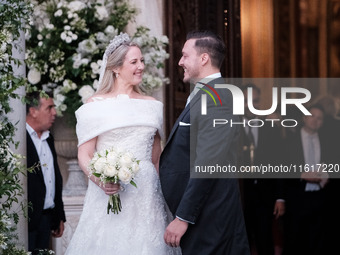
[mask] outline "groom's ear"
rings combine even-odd
[[[201,63],[203,67],[205,65],[209,62],[210,58],[209,54],[205,53],[203,53],[203,55],[202,53],[200,57],[201,59]]]

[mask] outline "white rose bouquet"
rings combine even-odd
[[[133,180],[135,176],[139,170],[139,162],[141,161],[136,159],[131,152],[126,151],[122,151],[115,148],[110,148],[95,153],[89,165],[90,174],[100,178],[101,182],[105,184],[111,182],[115,183],[130,184],[137,188],[136,184]],[[121,210],[122,206],[121,205],[120,194],[109,195],[109,199],[107,209],[108,215],[110,211],[117,215]]]

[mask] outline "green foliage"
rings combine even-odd
[[[127,2],[123,0],[117,0],[115,1],[115,5],[113,8],[113,15],[110,16],[110,22],[112,22],[112,24],[116,24],[113,26],[117,28],[121,31],[127,26],[129,21],[134,19],[135,15],[137,14],[137,10],[133,7]]]
[[[22,156],[14,153],[11,149],[11,145],[17,147],[18,142],[14,141],[15,123],[11,123],[6,116],[12,110],[9,103],[11,99],[17,99],[21,97],[15,93],[19,87],[27,85],[26,78],[16,76],[13,72],[13,65],[21,66],[22,62],[18,59],[14,59],[11,52],[15,49],[22,53],[19,40],[20,35],[20,31],[25,32],[26,30],[32,7],[27,0],[7,0],[0,3],[0,198],[1,202],[0,207],[0,253],[4,255],[23,255],[28,253],[22,248],[18,248],[16,243],[17,239],[15,232],[16,228],[15,226],[18,222],[20,212],[25,209],[25,205],[19,202],[19,197],[23,195],[23,191],[20,181],[20,176],[27,170],[22,163]]]

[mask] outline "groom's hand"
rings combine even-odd
[[[177,218],[175,218],[168,226],[165,231],[164,238],[166,244],[172,247],[177,247],[180,245],[180,241],[182,237],[185,233],[186,232],[188,227],[188,223],[184,221],[182,221]]]

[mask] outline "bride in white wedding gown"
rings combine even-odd
[[[107,184],[103,186],[98,178],[91,176],[85,199],[83,211],[76,229],[65,255],[153,255],[180,254],[180,250],[172,248],[166,245],[163,238],[165,229],[169,221],[165,203],[161,190],[157,171],[160,148],[160,135],[162,131],[162,124],[163,104],[150,97],[144,96],[139,93],[137,87],[141,81],[144,67],[143,58],[139,48],[130,42],[127,34],[121,34],[112,40],[104,55],[104,62],[99,81],[100,85],[95,95],[85,104],[76,111],[77,123],[77,134],[79,143],[78,154],[79,164],[85,174],[89,174],[87,167],[95,151],[113,147],[130,151],[140,162],[140,169],[134,180],[138,188],[128,184],[123,187],[113,184]],[[123,209],[118,214],[108,213],[106,209],[109,196],[119,192]]]

